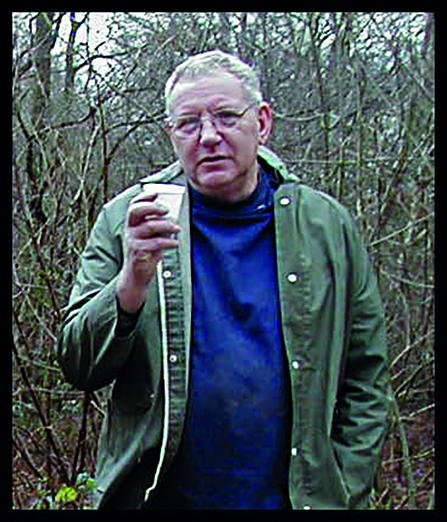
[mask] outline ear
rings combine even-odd
[[[271,132],[273,121],[273,115],[271,107],[268,103],[263,101],[260,105],[258,109],[258,126],[259,124],[258,133],[258,145],[264,145],[267,141]]]

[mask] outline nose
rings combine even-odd
[[[208,118],[204,118],[202,121],[199,139],[202,144],[206,146],[214,145],[222,140],[221,135],[217,131],[212,120]]]

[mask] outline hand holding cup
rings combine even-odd
[[[165,250],[178,248],[178,242],[174,236],[180,232],[180,227],[177,223],[182,199],[185,190],[184,187],[178,187],[172,192],[167,192],[160,193],[160,185],[150,184],[150,191],[145,187],[142,193],[135,197],[131,202],[128,209],[126,219],[124,264],[118,278],[117,295],[121,308],[129,312],[136,312],[146,299],[147,288],[156,273],[156,266],[162,257]]]

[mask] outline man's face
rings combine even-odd
[[[172,93],[171,114],[174,118],[182,118],[186,116],[198,116],[203,118],[201,126],[195,134],[187,137],[179,136],[171,129],[170,136],[174,149],[191,184],[201,193],[224,201],[233,202],[247,198],[256,188],[258,167],[256,158],[258,146],[265,143],[269,135],[272,122],[272,113],[268,104],[263,102],[248,109],[233,127],[223,130],[215,127],[209,116],[225,110],[240,114],[251,105],[246,100],[246,96],[240,81],[229,73],[219,71],[210,76],[181,80],[176,84]]]

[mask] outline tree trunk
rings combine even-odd
[[[39,224],[45,224],[46,217],[42,207],[43,196],[45,188],[43,172],[45,168],[45,159],[42,154],[42,142],[44,138],[42,131],[45,126],[46,115],[51,89],[51,73],[52,24],[55,12],[38,13],[36,20],[36,26],[33,41],[33,63],[35,70],[35,80],[33,94],[33,101],[31,109],[31,128],[27,136],[27,172],[30,183],[31,190],[30,213]]]

